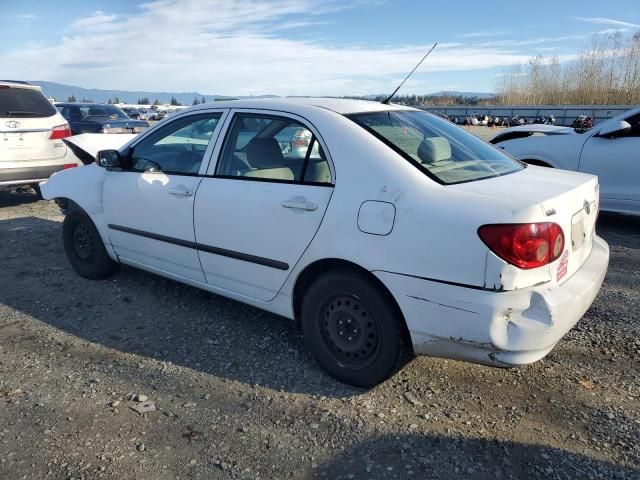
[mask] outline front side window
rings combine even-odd
[[[331,176],[328,162],[320,146],[312,132],[305,126],[299,122],[290,118],[270,115],[250,114],[236,114],[229,130],[216,172],[217,176],[281,181],[331,184]]]
[[[384,142],[428,175],[443,184],[453,184],[489,178],[516,172],[524,168],[522,164],[503,153],[499,150],[453,124],[422,111],[403,111],[383,111],[349,115],[351,119]]]
[[[191,174],[198,174],[207,147],[221,117],[221,113],[192,115],[175,120],[161,129],[148,136],[135,146],[130,156],[130,170],[144,172],[157,172]]]

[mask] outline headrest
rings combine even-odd
[[[248,143],[246,150],[247,160],[251,167],[258,169],[263,169],[280,167],[284,166],[283,155],[278,141],[273,138],[254,138]]]
[[[430,138],[425,138],[420,145],[417,152],[422,164],[431,164],[439,161],[450,160],[451,158],[451,147],[449,141],[443,137],[434,137]]]

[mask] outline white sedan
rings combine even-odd
[[[447,121],[413,108],[369,102],[328,99],[263,99],[199,105],[180,112],[114,150],[100,150],[96,163],[56,174],[41,187],[46,199],[56,199],[66,213],[63,228],[64,248],[71,264],[80,275],[96,280],[110,276],[121,262],[300,321],[309,348],[325,369],[340,380],[361,387],[384,381],[407,358],[406,351],[499,366],[525,365],[544,357],[586,312],[598,292],[606,272],[609,256],[608,245],[594,233],[598,208],[598,184],[595,176],[525,165]],[[306,131],[307,149],[292,148],[279,138],[284,130]]]
[[[640,107],[606,121],[582,133],[576,132],[573,128],[542,125],[531,125],[506,129],[495,136],[491,142],[523,161],[530,164],[583,172],[597,175],[600,183],[601,210],[640,215]]]

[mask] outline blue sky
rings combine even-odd
[[[494,91],[498,77],[505,68],[537,54],[556,55],[563,61],[571,61],[595,34],[619,31],[626,36],[640,30],[640,9],[636,0],[596,1],[457,1],[443,2],[375,0],[163,0],[148,2],[121,0],[67,0],[63,2],[27,0],[0,0],[0,71],[3,78],[46,80],[93,88],[164,91],[198,91],[209,94],[349,95],[390,92],[436,40],[440,46],[403,89],[402,93],[427,93],[442,90]]]

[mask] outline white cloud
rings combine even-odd
[[[20,14],[16,15],[16,18],[23,20],[36,20],[38,17],[39,19],[38,15],[31,13],[22,13],[24,14]]]
[[[311,0],[158,0],[142,5],[136,13],[126,17],[100,11],[72,22],[66,36],[55,42],[26,45],[0,55],[0,70],[17,78],[42,79],[96,88],[112,88],[166,91],[198,91],[210,94],[346,95],[386,91],[404,77],[431,46],[426,38],[424,44],[378,47],[337,43],[331,40],[309,37],[294,39],[283,37],[290,29],[281,30],[285,25],[302,31],[312,23],[325,21],[324,16],[352,6],[351,2]],[[461,71],[503,67],[526,62],[530,55],[515,47],[532,42],[505,41],[476,45],[441,43],[420,68],[412,80],[428,81],[428,72]],[[423,91],[416,83],[413,91]],[[360,9],[365,0],[356,3]]]
[[[486,31],[471,32],[459,35],[459,37],[464,38],[481,38],[486,37],[505,36],[511,34],[511,30],[497,30],[493,31],[490,30]]]
[[[581,21],[586,22],[598,24],[611,25],[623,27],[640,28],[640,24],[631,23],[629,22],[612,19],[600,17],[570,17],[570,18]]]

